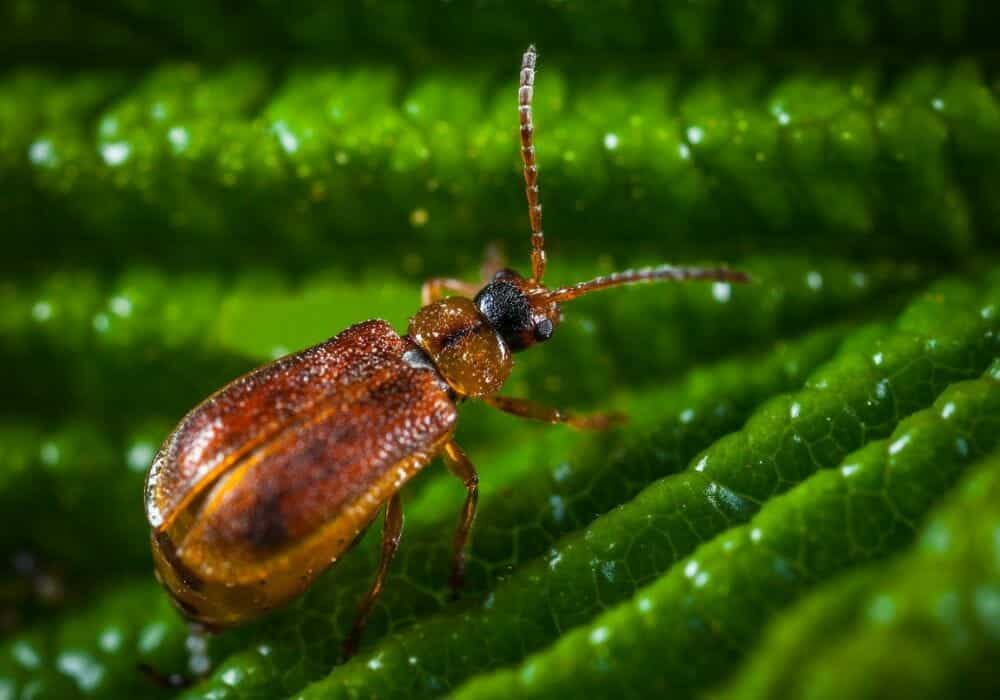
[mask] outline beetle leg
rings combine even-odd
[[[481,283],[471,283],[452,278],[430,278],[423,283],[421,290],[422,305],[427,305],[444,297],[446,292],[452,292],[472,299],[476,295],[483,285],[491,281],[497,272],[505,267],[505,259],[497,243],[490,243],[486,249],[483,261],[480,268]]]
[[[189,666],[193,675],[164,672],[152,664],[141,662],[137,664],[137,669],[152,683],[166,689],[185,689],[202,679],[209,671],[211,667],[211,661],[207,654],[207,634],[219,632],[200,623],[189,623],[189,634],[186,644],[190,655]]]
[[[465,549],[469,534],[475,517],[478,498],[478,475],[473,464],[457,444],[450,440],[444,447],[443,454],[444,460],[449,470],[463,482],[467,490],[467,494],[453,542],[453,565],[450,583],[452,590],[457,593],[464,586],[465,563]]]
[[[497,396],[483,398],[485,403],[497,409],[520,417],[547,422],[552,424],[563,423],[579,429],[596,430],[602,430],[624,423],[627,419],[625,414],[617,412],[600,413],[586,416],[542,405],[527,399]]]
[[[146,663],[138,663],[136,667],[138,671],[144,675],[149,682],[165,689],[169,689],[178,690],[187,688],[193,685],[196,679],[192,677],[177,673],[164,673],[154,666]]]
[[[382,537],[382,553],[375,579],[369,591],[360,604],[350,633],[343,645],[344,654],[348,659],[356,652],[365,626],[370,613],[381,592],[391,562],[398,548],[402,532],[404,520],[400,495],[396,493],[389,500],[386,505]]]
[[[421,295],[422,305],[425,306],[439,300],[445,296],[445,292],[452,292],[469,298],[473,298],[479,290],[480,286],[473,283],[469,283],[453,278],[431,278],[423,283],[421,290]]]

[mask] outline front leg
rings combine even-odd
[[[582,415],[542,405],[528,399],[497,396],[483,398],[484,402],[493,407],[504,412],[521,417],[555,424],[560,423],[566,424],[579,429],[594,430],[602,430],[622,424],[627,420],[625,414],[617,412],[600,413],[589,415]]]
[[[479,286],[475,284],[464,282],[460,280],[452,278],[431,278],[423,283],[421,290],[421,297],[422,305],[426,306],[444,297],[446,292],[452,292],[469,298],[473,298],[479,290]]]
[[[491,243],[487,247],[480,270],[482,280],[479,284],[466,282],[453,278],[438,277],[429,279],[424,282],[421,289],[422,305],[427,305],[444,297],[446,292],[450,292],[470,298],[474,298],[483,285],[491,281],[497,273],[505,267],[505,259],[498,246]]]

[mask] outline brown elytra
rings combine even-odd
[[[352,654],[399,542],[403,521],[399,489],[439,454],[466,488],[466,498],[455,537],[451,586],[462,586],[465,544],[475,513],[479,482],[473,465],[453,440],[458,401],[475,398],[517,416],[597,430],[615,423],[617,415],[579,416],[516,398],[496,396],[513,368],[513,354],[551,338],[561,319],[561,304],[589,292],[636,282],[696,279],[746,283],[746,275],[723,268],[683,268],[664,266],[621,272],[551,291],[541,283],[546,263],[531,106],[535,79],[535,49],[530,46],[523,58],[518,95],[521,147],[532,236],[532,275],[526,278],[493,262],[479,285],[438,277],[423,284],[423,306],[411,320],[403,337],[384,321],[372,320],[355,325],[325,342],[263,366],[228,384],[186,415],[157,453],[147,478],[145,499],[157,575],[184,616],[212,630],[236,625],[289,602],[339,559],[385,507],[382,559],[370,592],[361,602],[354,627],[344,646]]]

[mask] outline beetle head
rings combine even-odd
[[[561,320],[561,313],[557,303],[547,298],[548,290],[532,279],[525,279],[514,270],[504,269],[496,273],[491,281],[480,290],[474,299],[475,305],[494,329],[504,340],[512,351],[520,351],[549,339]]]

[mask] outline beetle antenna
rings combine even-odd
[[[704,280],[735,283],[749,283],[751,278],[746,273],[723,268],[678,267],[670,265],[657,266],[617,272],[588,281],[546,292],[545,299],[551,302],[564,302],[592,292],[614,287],[646,282]]]
[[[523,55],[518,94],[521,150],[530,222],[532,234],[532,249],[531,258],[533,279],[540,284],[546,267],[546,257],[544,247],[544,235],[541,222],[542,210],[539,200],[539,188],[537,182],[538,171],[533,140],[532,104],[537,54],[534,45],[530,45]]]

